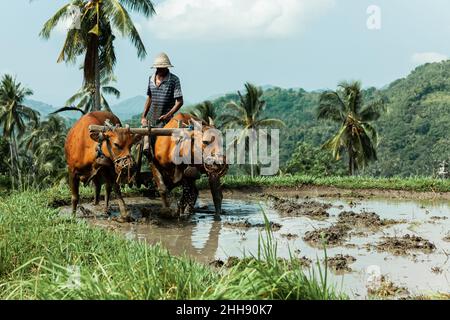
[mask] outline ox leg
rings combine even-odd
[[[72,197],[71,195],[72,213],[74,217],[76,214],[77,207],[79,200],[79,185],[80,181],[79,177],[75,174],[69,171],[69,184],[71,191]]]
[[[187,180],[188,179],[183,179],[182,182],[182,195],[178,203],[178,216],[180,216],[184,215],[184,212],[187,206],[188,202],[187,202],[189,190],[189,186]]]
[[[210,189],[214,204],[215,208],[215,218],[216,220],[220,220],[220,216],[222,213],[222,207],[223,195],[221,186],[220,177],[214,175],[210,175],[208,178]]]
[[[188,214],[193,214],[195,211],[195,205],[197,201],[199,193],[198,189],[196,186],[196,180],[194,179],[189,179],[189,188],[187,198],[188,196],[187,202],[188,208],[187,206]]]
[[[101,185],[101,181],[96,177],[93,181],[95,193],[94,200],[94,205],[98,205],[100,201]]]
[[[161,197],[162,203],[164,208],[169,208],[170,206],[168,201],[167,196],[168,191],[163,179],[162,175],[158,169],[154,164],[151,164],[151,169],[153,177],[157,187],[157,189]]]
[[[182,190],[183,190],[181,199],[179,200],[178,207],[178,214],[179,216],[183,215],[187,207],[187,214],[193,214],[194,212],[195,203],[196,203],[198,196],[199,193],[195,183],[195,179],[190,179],[184,178],[182,182]]]
[[[105,186],[105,207],[104,211],[105,215],[109,215],[109,205],[111,197],[112,185],[113,184],[109,181],[108,181]]]
[[[123,221],[128,221],[130,218],[130,216],[127,210],[126,205],[122,196],[120,188],[120,185],[116,183],[114,183],[114,191],[116,194],[118,198],[118,201],[121,215],[120,220]]]

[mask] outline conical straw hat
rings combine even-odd
[[[174,66],[171,63],[169,58],[166,53],[160,53],[155,59],[152,68],[169,68]]]

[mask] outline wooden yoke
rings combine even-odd
[[[151,128],[153,127],[147,128],[131,128],[117,127],[113,129],[116,132],[128,132],[134,134],[142,135],[161,136],[170,136],[174,134],[180,134],[187,130],[190,131],[190,128]],[[106,126],[94,125],[89,125],[89,132],[105,132],[111,129]]]

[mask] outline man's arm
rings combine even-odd
[[[159,120],[162,121],[170,118],[183,106],[184,102],[183,97],[180,97],[176,99],[174,107],[166,114],[160,117]]]
[[[151,96],[147,96],[147,98],[144,107],[144,111],[141,118],[141,123],[143,126],[147,126],[148,124],[147,118],[146,118],[148,114],[151,104],[152,101]]]

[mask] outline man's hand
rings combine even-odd
[[[168,113],[164,115],[163,114],[160,118],[159,116],[159,121],[164,121],[171,117],[171,115],[172,114]]]
[[[141,120],[141,125],[145,127],[146,126],[148,126],[148,120],[144,117],[142,117]]]

